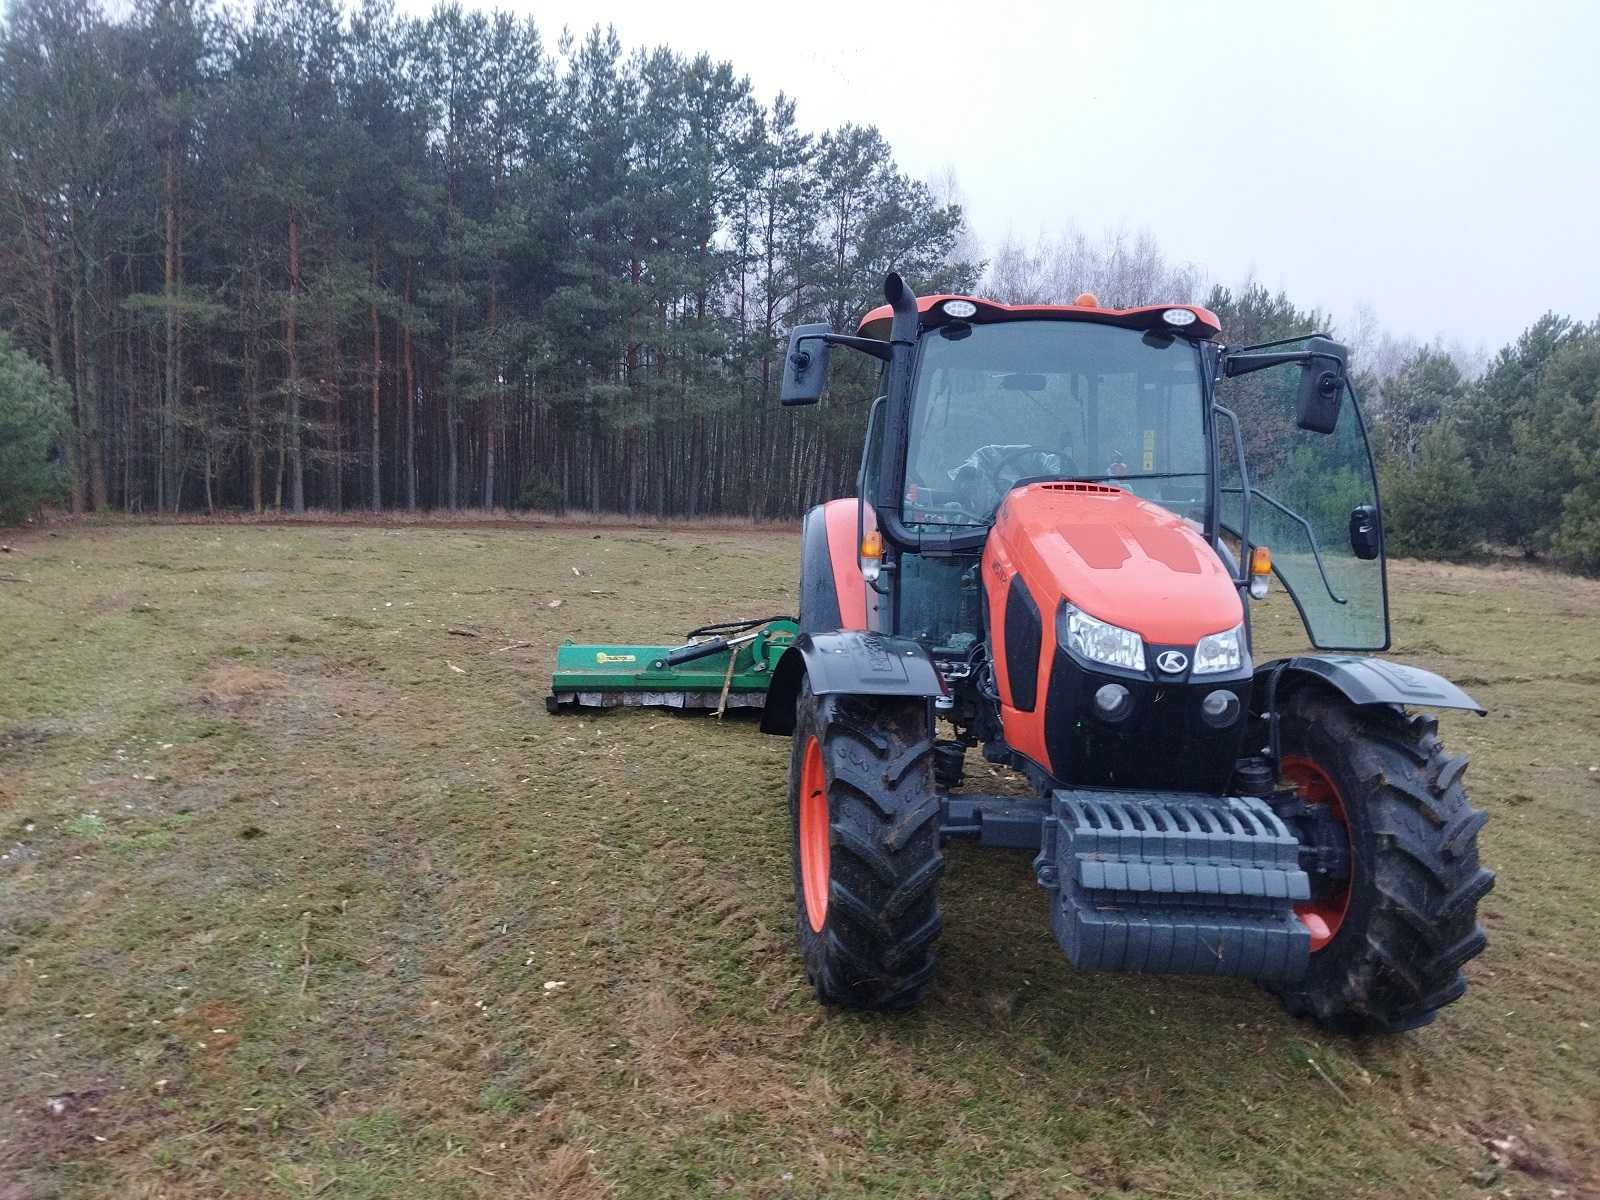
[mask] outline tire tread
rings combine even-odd
[[[811,931],[799,889],[796,857],[797,925],[808,977],[823,1003],[870,1010],[901,1010],[917,1003],[936,973],[935,944],[942,927],[936,887],[944,865],[939,846],[938,819],[941,810],[933,779],[934,745],[926,700],[852,696],[814,696],[805,685],[799,699],[795,743],[814,732],[821,743],[828,776],[830,869],[828,918],[820,935]]]
[[[1288,752],[1318,733],[1331,741],[1348,777],[1359,781],[1364,797],[1345,795],[1345,804],[1362,803],[1376,861],[1365,865],[1372,890],[1365,931],[1351,930],[1314,955],[1310,972],[1294,985],[1272,987],[1288,1012],[1344,1033],[1393,1033],[1429,1024],[1440,1008],[1462,997],[1467,987],[1460,968],[1484,949],[1487,940],[1476,919],[1477,902],[1494,886],[1494,873],[1479,865],[1477,839],[1487,817],[1469,804],[1461,783],[1468,760],[1443,749],[1435,716],[1386,707],[1356,707],[1331,692],[1307,688],[1287,699],[1283,724]]]

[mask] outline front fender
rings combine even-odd
[[[1299,656],[1268,662],[1256,667],[1254,695],[1264,699],[1275,695],[1279,705],[1287,691],[1315,680],[1333,687],[1355,705],[1381,704],[1470,710],[1484,716],[1488,711],[1454,683],[1425,669],[1373,657],[1330,655],[1326,656]]]
[[[846,694],[935,698],[946,694],[947,689],[928,651],[917,641],[858,630],[844,630],[828,633],[801,633],[781,657],[768,688],[760,726],[763,732],[781,735],[792,734],[795,722],[795,708],[802,682],[809,679],[813,694]]]

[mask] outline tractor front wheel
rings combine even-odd
[[[794,878],[799,942],[808,977],[822,1002],[863,1009],[892,1010],[912,1007],[926,991],[935,969],[934,945],[941,926],[936,884],[943,866],[938,829],[940,806],[933,782],[934,741],[927,701],[840,695],[814,696],[807,682],[798,697],[789,781]]]
[[[1290,986],[1271,986],[1292,1014],[1309,1017],[1331,1030],[1350,1033],[1394,1032],[1424,1025],[1467,989],[1460,967],[1484,948],[1485,936],[1475,919],[1478,902],[1493,887],[1494,875],[1479,864],[1477,836],[1487,817],[1469,805],[1461,780],[1467,759],[1444,752],[1434,718],[1382,706],[1357,707],[1330,693],[1309,688],[1291,697],[1280,718],[1282,784],[1294,787],[1307,806],[1330,805],[1348,841],[1349,878],[1314,891],[1313,900],[1297,910],[1313,936],[1308,974]]]

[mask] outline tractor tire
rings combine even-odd
[[[1494,887],[1495,875],[1479,864],[1477,838],[1487,814],[1470,806],[1461,782],[1467,758],[1444,752],[1435,718],[1389,706],[1355,706],[1325,689],[1308,688],[1292,695],[1281,717],[1281,773],[1308,802],[1332,802],[1342,813],[1352,859],[1349,889],[1317,903],[1309,971],[1292,985],[1268,985],[1292,1015],[1309,1018],[1331,1031],[1354,1034],[1393,1033],[1429,1024],[1442,1007],[1460,998],[1467,988],[1460,967],[1483,950],[1487,940],[1476,919],[1478,902]]]
[[[935,943],[942,925],[936,886],[943,867],[939,833],[940,804],[932,777],[934,738],[926,700],[839,695],[815,696],[806,682],[798,697],[789,782],[794,884],[799,944],[809,980],[823,1003],[867,1010],[904,1010],[917,1004],[935,972]]]

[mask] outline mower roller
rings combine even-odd
[[[1374,656],[1390,644],[1382,514],[1367,436],[1341,346],[1322,334],[1232,349],[1209,310],[1191,305],[1103,308],[1087,293],[1071,305],[1006,305],[971,296],[918,297],[891,273],[882,305],[848,335],[810,324],[791,329],[780,393],[785,406],[820,400],[833,347],[864,353],[882,363],[880,394],[869,407],[857,495],[813,507],[802,524],[798,620],[710,627],[684,647],[562,647],[550,705],[762,706],[761,730],[790,738],[789,805],[797,937],[808,977],[823,1003],[900,1010],[920,1000],[934,976],[944,846],[954,841],[1029,850],[1059,948],[1080,969],[1245,976],[1277,995],[1290,1012],[1347,1033],[1390,1032],[1422,1026],[1466,990],[1460,968],[1486,944],[1475,911],[1495,879],[1477,858],[1483,817],[1461,786],[1467,759],[1445,751],[1428,708],[1484,710],[1435,673]],[[1278,579],[1319,653],[1256,662],[1249,612]],[[992,795],[964,789],[968,753],[1016,773],[1025,795]]]

